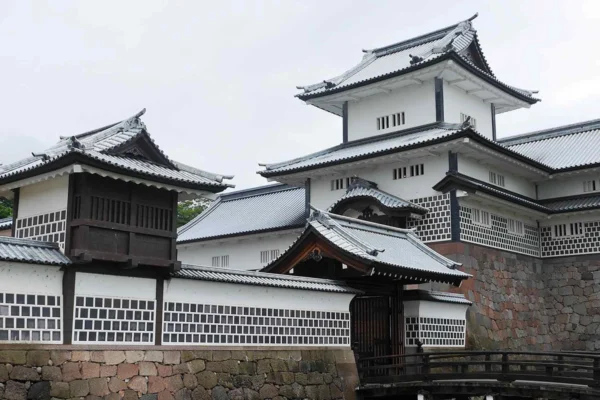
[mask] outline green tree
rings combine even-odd
[[[182,201],[178,203],[177,222],[178,227],[183,226],[205,210],[209,206],[209,201],[204,199],[196,199],[190,200]]]
[[[12,202],[13,201],[2,198],[0,198],[0,219],[12,216]]]

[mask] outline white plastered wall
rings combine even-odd
[[[0,262],[0,292],[39,294],[62,295],[62,281],[63,273],[60,269],[60,266],[47,266],[35,264],[31,264],[10,262]]]
[[[82,295],[123,298],[133,298],[147,300],[154,300],[156,297],[156,280],[152,279],[129,277],[110,275],[83,273],[79,272],[76,274],[75,295]]]
[[[383,93],[365,98],[358,101],[348,102],[348,140],[354,140],[387,133],[435,122],[435,109],[434,86],[433,81],[427,81],[422,84],[409,86],[395,90],[389,93]],[[404,111],[406,124],[399,126],[393,127],[390,116],[390,127],[385,130],[377,130],[377,118]]]
[[[455,319],[466,319],[466,312],[468,305],[456,303],[448,303],[429,301],[418,300],[414,301],[404,301],[404,313],[405,317],[429,317]]]
[[[584,194],[583,187],[584,189],[583,181],[595,180],[597,191],[600,191],[600,181],[597,173],[581,173],[565,178],[554,179],[538,183],[538,193],[539,199],[544,199]]]
[[[464,113],[476,119],[476,130],[487,138],[492,139],[493,135],[492,127],[491,108],[491,104],[485,102],[481,99],[473,95],[467,93],[463,90],[444,81],[444,118],[445,122],[454,123],[460,123],[460,114]]]
[[[342,312],[349,312],[349,305],[354,295],[342,293],[333,293],[305,290],[290,289],[261,286],[181,279],[172,279],[165,282],[164,298],[166,302],[178,302],[253,307],[275,308],[301,310],[312,310]]]
[[[477,161],[462,154],[458,154],[458,171],[463,174],[485,182],[489,182],[489,172],[492,171],[500,174],[505,177],[505,184],[504,189],[515,192],[533,199],[536,197],[535,184],[521,177],[513,175],[494,166],[484,164]]]
[[[414,199],[441,194],[431,188],[443,178],[448,170],[448,155],[444,152],[442,155],[426,157],[405,162],[397,162],[370,166],[362,169],[349,169],[345,175],[333,175],[311,178],[310,202],[313,207],[326,210],[336,201],[346,193],[345,189],[331,191],[331,179],[355,176],[377,183],[379,189],[406,200]],[[393,180],[393,169],[420,163],[424,163],[424,175]]]
[[[67,174],[41,182],[26,186],[20,188],[18,210],[18,217],[21,218],[49,213],[66,209],[67,205],[69,178]]]
[[[212,266],[212,257],[229,255],[229,264],[228,268],[240,270],[259,270],[267,264],[261,264],[260,252],[267,250],[279,250],[281,255],[298,237],[303,229],[290,230],[277,234],[266,234],[245,235],[235,238],[231,238],[220,240],[213,240],[184,244],[179,244],[177,247],[178,260],[185,264],[208,266]]]

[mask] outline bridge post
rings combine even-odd
[[[593,384],[592,384],[588,386],[597,387],[595,388],[600,387],[600,359],[596,357],[593,361]]]
[[[508,377],[510,373],[509,362],[509,357],[508,353],[502,353],[502,381],[509,382],[512,380]]]
[[[426,381],[430,380],[429,379],[428,375],[430,374],[430,370],[429,355],[425,353],[421,353],[422,363],[422,371],[423,379]]]

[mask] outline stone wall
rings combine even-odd
[[[463,270],[473,275],[472,279],[465,281],[459,289],[441,285],[435,285],[437,289],[461,292],[474,303],[467,312],[468,348],[530,350],[600,350],[600,255],[591,255],[542,259],[466,243],[430,244],[433,249],[454,260],[463,263]]]
[[[163,348],[140,350],[103,350],[85,351],[61,346],[54,348],[24,350],[8,346],[0,347],[0,399],[13,400],[77,399],[94,400],[241,400],[278,399],[354,399],[354,391],[358,381],[353,355],[350,349],[324,349],[312,350],[269,349],[167,350]]]

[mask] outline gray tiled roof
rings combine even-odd
[[[408,277],[428,277],[419,279],[453,283],[469,278],[470,275],[458,270],[459,264],[437,253],[422,242],[412,230],[400,229],[328,213],[318,210],[314,210],[309,219],[305,231],[290,248],[262,270],[267,271],[293,249],[309,230],[312,230],[337,249],[361,260],[373,268],[372,275],[389,276],[393,278]]]
[[[8,229],[12,227],[13,217],[10,217],[6,218],[0,219],[0,230],[3,230]]]
[[[68,265],[72,262],[61,251],[56,243],[43,242],[32,240],[7,237],[0,237],[0,261],[10,261],[37,264],[60,265]]]
[[[256,233],[264,231],[296,228],[304,226],[306,219],[305,192],[304,188],[297,188],[282,184],[277,184],[224,194],[219,197],[208,209],[184,226],[178,230],[178,243],[193,241],[211,239],[219,237]]]
[[[361,291],[352,288],[343,282],[325,279],[309,278],[259,272],[233,270],[223,268],[199,266],[187,265],[183,265],[181,270],[171,274],[172,277],[179,278],[221,282],[239,284],[266,286],[282,288],[318,291],[357,294]]]
[[[460,124],[439,124],[438,123],[398,132],[397,134],[383,135],[376,137],[349,142],[315,153],[288,161],[266,165],[265,170],[258,172],[264,176],[275,175],[304,169],[322,167],[332,164],[351,161],[358,158],[376,156],[381,153],[401,149],[412,146],[425,145],[430,142],[446,138],[461,131]]]
[[[306,99],[342,89],[358,86],[386,76],[410,70],[425,64],[429,64],[448,55],[453,54],[472,68],[497,84],[535,101],[532,96],[534,92],[515,88],[499,81],[494,75],[486,61],[478,41],[476,31],[471,24],[473,18],[445,28],[401,42],[387,46],[366,51],[360,63],[339,76],[311,85],[297,87],[305,91],[297,96],[302,99]],[[474,43],[481,58],[483,65],[479,68],[469,58],[467,49]]]
[[[0,181],[13,178],[25,173],[60,161],[69,156],[78,156],[85,160],[101,163],[100,164],[143,175],[150,179],[157,178],[178,182],[218,188],[224,188],[233,186],[222,181],[230,178],[232,177],[206,172],[192,168],[168,159],[154,143],[155,148],[168,160],[168,165],[159,165],[153,162],[133,157],[122,156],[111,154],[110,151],[136,139],[142,135],[146,135],[148,139],[152,141],[146,130],[145,124],[139,118],[145,112],[143,111],[128,119],[93,131],[78,135],[62,138],[57,144],[38,154],[8,165],[0,166]]]
[[[600,163],[600,120],[597,119],[535,132],[499,139],[498,142],[509,149],[550,167],[554,169],[563,169],[596,164]]]
[[[418,300],[422,300],[438,302],[454,303],[459,304],[470,305],[473,303],[465,298],[463,294],[452,293],[448,292],[433,291],[423,290],[418,289],[416,290],[408,290],[403,292],[404,301]]]
[[[547,201],[543,201],[544,205],[555,213],[560,212],[565,212],[578,211],[587,209],[591,209],[600,208],[600,194],[595,196],[590,196],[555,200]]]
[[[409,210],[421,214],[426,214],[429,209],[403,199],[378,189],[375,183],[362,180],[362,179],[357,178],[354,183],[350,185],[345,194],[330,206],[328,210],[330,211],[335,210],[336,206],[345,201],[350,199],[363,198],[370,198],[378,202],[382,206],[389,209],[400,210]]]

